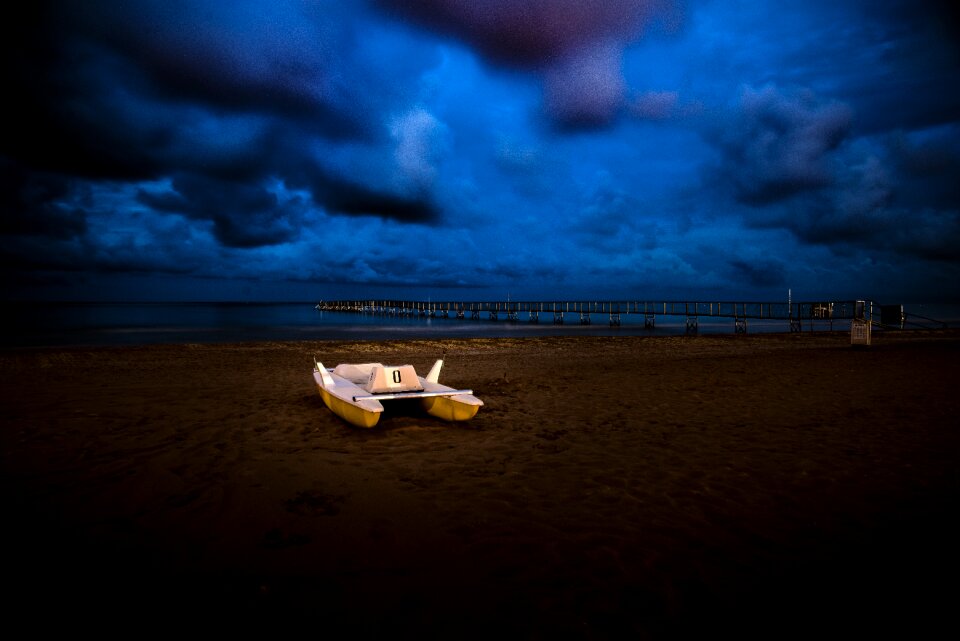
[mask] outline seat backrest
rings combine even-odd
[[[378,366],[382,367],[381,363],[362,363],[360,364],[339,364],[334,368],[333,373],[358,385],[362,385],[368,381],[373,368]]]
[[[372,368],[367,382],[362,387],[371,394],[410,391],[422,391],[422,386],[412,365],[388,366],[377,364]]]

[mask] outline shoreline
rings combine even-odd
[[[786,329],[754,331],[739,334],[732,327],[720,331],[717,325],[707,325],[707,330],[690,333],[679,331],[662,332],[646,330],[638,326],[623,328],[609,328],[594,326],[577,326],[582,332],[559,326],[530,326],[520,323],[516,332],[505,334],[495,332],[490,334],[445,334],[441,332],[381,335],[377,334],[363,334],[356,336],[338,334],[324,337],[294,338],[283,337],[247,338],[248,330],[242,330],[244,338],[226,338],[236,330],[205,328],[199,331],[188,330],[194,340],[166,338],[144,342],[117,342],[4,344],[0,346],[0,354],[39,350],[74,350],[147,349],[156,347],[203,346],[226,348],[250,345],[292,345],[307,344],[344,345],[360,343],[396,344],[401,343],[457,343],[473,341],[603,340],[716,339],[750,340],[756,338],[775,340],[791,337],[813,339],[828,337],[849,339],[850,331],[848,327],[833,329],[827,327],[807,328],[797,331]],[[882,342],[884,338],[893,343],[960,336],[960,326],[901,329],[873,328],[873,338]],[[114,330],[117,334],[159,333],[170,336],[169,330],[152,328]],[[198,335],[221,335],[225,338],[195,340]],[[673,323],[670,328],[681,328],[683,323]],[[533,330],[523,334],[524,328]]]
[[[847,332],[687,336],[551,337],[174,344],[135,347],[2,349],[3,485],[8,522],[2,543],[13,566],[14,612],[24,617],[46,608],[83,614],[92,626],[119,625],[117,606],[164,622],[199,619],[228,626],[323,621],[324,630],[359,625],[367,631],[433,638],[476,638],[509,628],[515,638],[671,637],[705,631],[792,637],[819,630],[924,633],[948,622],[957,590],[936,586],[933,577],[959,569],[952,513],[960,494],[960,437],[952,424],[959,411],[960,333],[952,329],[875,333],[872,347],[851,348]],[[442,383],[471,389],[486,405],[466,424],[447,424],[402,407],[390,411],[372,431],[350,428],[324,407],[310,375],[314,355],[330,367],[340,362],[408,362],[424,372],[446,350]]]
[[[165,327],[139,326],[50,331],[39,333],[15,333],[0,346],[0,350],[73,348],[94,349],[116,347],[147,347],[155,345],[198,344],[227,345],[264,342],[291,343],[310,341],[339,342],[374,342],[391,341],[550,338],[617,338],[622,337],[651,338],[736,335],[733,325],[717,322],[703,322],[698,333],[688,335],[682,322],[663,323],[652,331],[636,324],[610,328],[603,325],[562,325],[497,322],[441,320],[436,328],[413,319],[407,326],[348,324],[326,327],[321,330],[307,327],[272,328],[267,331],[249,327]],[[752,325],[748,335],[791,334],[786,324],[771,329],[769,320],[761,326]],[[807,328],[798,334],[847,333],[847,328],[833,330],[825,326],[814,329]]]

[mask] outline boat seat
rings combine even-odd
[[[361,387],[372,394],[412,391],[422,391],[423,388],[413,366],[409,365],[393,366],[384,366],[376,363],[371,369],[368,380]]]
[[[334,374],[351,382],[357,385],[365,385],[370,378],[371,373],[375,367],[384,367],[379,363],[365,363],[361,364],[338,364],[333,371]]]

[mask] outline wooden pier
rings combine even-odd
[[[685,319],[687,333],[697,333],[700,318],[732,319],[735,333],[746,333],[748,320],[781,320],[788,324],[790,331],[802,331],[805,322],[812,330],[815,324],[832,330],[834,321],[866,320],[873,323],[875,304],[869,301],[760,302],[688,301],[428,301],[403,300],[321,300],[315,308],[324,311],[351,312],[400,317],[416,317],[539,323],[539,322],[592,324],[596,317],[606,320],[611,327],[619,326],[624,315],[642,316],[645,328],[654,329],[658,317],[681,317]]]

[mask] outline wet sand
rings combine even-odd
[[[234,631],[300,629],[320,637],[362,634],[417,639],[510,638],[673,638],[706,634],[774,638],[871,634],[925,636],[953,620],[958,569],[956,511],[960,494],[960,333],[953,331],[878,332],[871,347],[853,348],[845,333],[659,337],[608,337],[165,345],[135,348],[8,350],[0,353],[4,581],[7,622],[138,636],[162,628]],[[441,383],[472,389],[486,404],[472,421],[448,425],[406,405],[392,406],[373,430],[354,429],[325,409],[310,374],[314,356],[331,367],[341,362],[412,363],[422,374],[446,351]]]

